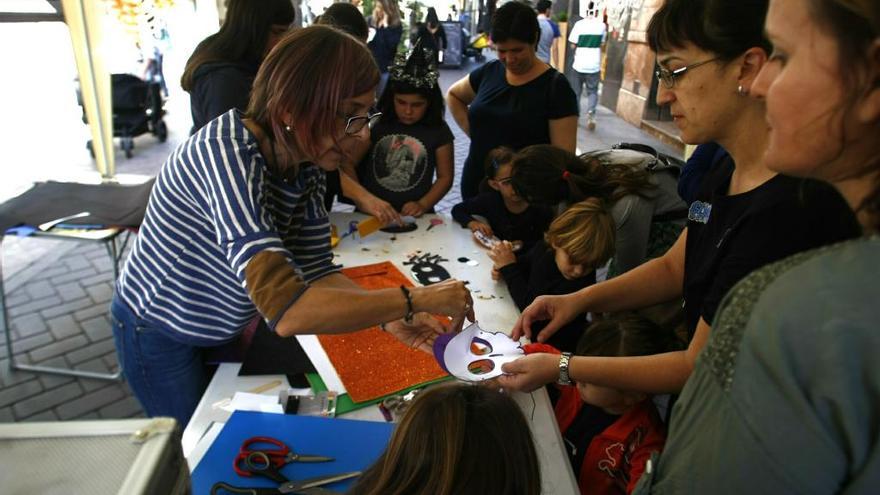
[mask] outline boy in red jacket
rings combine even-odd
[[[625,391],[578,382],[574,385],[561,386],[559,399],[555,408],[556,417],[582,494],[630,494],[644,471],[646,462],[653,452],[662,450],[666,436],[666,429],[651,397],[642,393]],[[621,314],[606,320],[593,323],[578,342],[576,355],[613,357],[658,354],[680,348],[680,344],[671,332],[667,332],[651,322],[635,314]],[[560,352],[543,344],[525,345],[526,352]]]

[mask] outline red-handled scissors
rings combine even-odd
[[[245,469],[241,467],[251,453],[256,452],[262,452],[268,457],[274,467],[279,469],[288,463],[295,462],[313,463],[334,461],[333,457],[296,453],[281,441],[275,438],[263,436],[258,436],[249,438],[243,442],[239,452],[234,461],[234,467],[235,471],[238,475],[247,477],[252,475],[252,470]]]

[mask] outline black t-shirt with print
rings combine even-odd
[[[408,125],[396,121],[377,124],[371,131],[372,148],[358,168],[358,175],[361,183],[368,191],[391,204],[399,212],[405,203],[421,199],[430,189],[434,181],[436,166],[436,150],[442,146],[453,142],[453,134],[445,122],[438,126],[429,126],[422,124]]]
[[[818,181],[778,175],[751,191],[731,196],[727,194],[734,167],[733,161],[729,157],[708,173],[696,197],[698,203],[692,204],[687,229],[684,281],[685,313],[689,336],[693,337],[698,322],[701,317],[711,325],[720,302],[732,286],[755,269],[793,254],[860,235],[860,229],[855,217],[845,201],[833,187]],[[695,213],[700,205],[710,204],[712,209],[702,208],[703,214]]]

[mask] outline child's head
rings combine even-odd
[[[580,156],[552,145],[532,145],[521,150],[514,155],[512,181],[514,189],[531,203],[553,205],[561,201],[571,203],[578,202],[590,197],[598,197],[612,202],[627,194],[646,195],[655,187],[650,181],[649,174],[641,165],[642,161],[632,159],[633,154],[651,158],[648,154],[621,150],[601,150],[584,154]]]
[[[509,396],[484,387],[462,384],[436,386],[424,391],[416,398],[397,427],[384,453],[363,475],[352,493],[362,495],[447,495],[467,493],[508,493],[536,495],[542,490],[537,456],[528,424],[517,404]]]
[[[579,278],[606,263],[614,253],[615,245],[615,226],[613,218],[603,202],[596,198],[591,198],[570,207],[553,221],[545,234],[545,242],[555,250],[557,267],[565,278],[571,280]]]
[[[641,356],[652,355],[681,349],[682,345],[672,332],[635,313],[618,313],[606,319],[594,322],[587,329],[579,341],[576,350],[576,355],[581,356],[616,357]],[[578,382],[577,386],[583,401],[611,412],[621,413],[646,398],[646,394]]]
[[[315,20],[315,24],[329,25],[350,34],[366,44],[368,37],[368,27],[366,21],[361,12],[356,6],[350,3],[339,2],[333,4],[329,7]]]
[[[487,186],[499,192],[505,200],[514,202],[522,200],[513,189],[511,180],[512,166],[512,161],[515,153],[512,149],[502,146],[492,149],[487,155],[484,165]]]
[[[379,100],[378,107],[383,114],[382,122],[398,121],[407,125],[423,123],[429,126],[439,126],[444,122],[445,102],[438,83],[438,73],[429,49],[424,48],[417,44],[408,59],[399,54],[390,70],[389,81]]]

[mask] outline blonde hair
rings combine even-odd
[[[545,235],[545,240],[551,247],[564,250],[574,264],[581,264],[594,268],[604,265],[614,255],[615,245],[615,223],[604,202],[596,198],[591,198],[572,205],[553,221]]]

